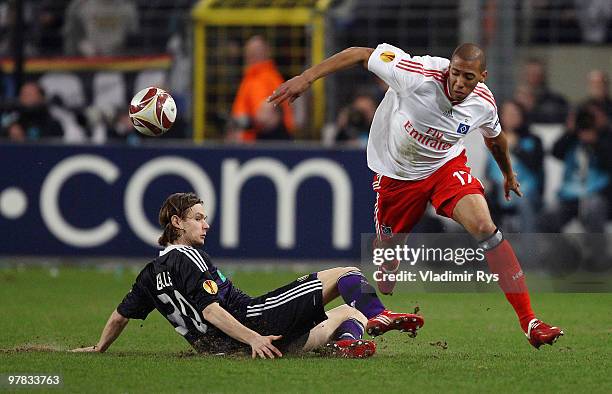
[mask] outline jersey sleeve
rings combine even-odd
[[[425,78],[424,71],[424,59],[430,57],[413,57],[402,50],[389,44],[384,43],[378,45],[368,60],[368,70],[372,72],[386,82],[389,86],[400,94],[404,93],[411,92],[423,82]]]
[[[139,283],[139,277],[133,285],[131,290],[126,295],[117,308],[117,311],[123,316],[129,319],[139,319],[144,320],[155,307],[153,302],[150,297],[144,289]]]
[[[190,303],[195,306],[197,310],[201,312],[209,305],[215,302],[219,302],[218,287],[209,270],[212,265],[208,255],[195,249],[191,248],[188,250],[183,251],[183,261],[181,267],[181,274],[185,295]]]
[[[479,129],[483,136],[487,138],[494,138],[498,136],[501,132],[501,127],[498,114],[496,108],[491,107],[491,109],[487,117],[484,122]]]

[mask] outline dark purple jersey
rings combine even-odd
[[[216,302],[238,319],[242,318],[241,313],[252,298],[237,288],[213,265],[209,256],[203,251],[184,245],[171,245],[159,253],[159,257],[146,265],[137,277],[130,291],[116,309],[125,318],[144,320],[153,309],[157,309],[192,346],[200,349],[203,343],[213,342],[226,336],[203,318],[202,311],[210,304]]]

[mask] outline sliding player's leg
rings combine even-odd
[[[303,350],[307,352],[315,350],[322,350],[324,354],[341,357],[352,358],[365,358],[374,355],[376,348],[375,342],[363,339],[364,328],[367,322],[367,318],[359,311],[347,305],[341,305],[327,312],[327,319],[312,329],[304,346]]]
[[[519,319],[520,324],[530,343],[537,348],[545,343],[551,344],[563,335],[563,331],[556,327],[552,327],[536,318],[531,306],[529,294],[522,269],[510,243],[503,238],[503,233],[493,224],[485,198],[482,194],[469,194],[460,198],[452,212],[453,219],[459,223],[475,238],[480,242],[479,246],[485,250],[485,256],[491,271],[499,275],[499,284],[516,313]]]
[[[416,335],[417,330],[423,326],[424,321],[421,316],[414,314],[392,312],[386,309],[373,288],[357,267],[341,267],[318,272],[317,277],[323,285],[323,303],[326,304],[341,295],[346,304],[358,310],[367,318],[366,331],[373,336],[381,335],[390,330],[406,331],[412,336]]]

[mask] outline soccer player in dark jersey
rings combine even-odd
[[[280,357],[287,351],[309,351],[323,348],[331,355],[360,358],[373,355],[376,348],[374,342],[362,339],[364,331],[374,336],[393,330],[407,331],[413,337],[424,322],[420,315],[392,312],[386,309],[376,295],[375,291],[356,267],[334,268],[306,275],[289,284],[258,297],[251,297],[240,290],[214,266],[206,253],[196,248],[203,246],[209,227],[202,201],[194,193],[175,193],[167,198],[160,210],[159,221],[164,231],[158,242],[164,248],[156,259],[146,265],[137,277],[130,291],[109,318],[96,345],[73,350],[81,352],[105,352],[118,337],[131,319],[144,319],[156,308],[192,346],[198,352],[212,354],[250,351],[253,357],[269,358]],[[324,305],[341,295],[346,304],[325,312]]]

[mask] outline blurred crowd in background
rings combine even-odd
[[[9,59],[15,55],[15,32],[21,32],[24,58],[99,59],[103,57],[165,56],[170,60],[167,69],[137,71],[128,78],[116,72],[94,73],[83,79],[62,72],[25,74],[22,84],[17,85],[6,62],[2,62],[0,115],[2,140],[15,143],[51,140],[69,143],[142,143],[142,137],[135,132],[127,116],[127,104],[134,93],[145,86],[154,85],[169,89],[177,102],[180,116],[167,138],[191,138],[191,49],[190,11],[196,0],[24,0],[19,25],[14,1],[0,1],[0,58]],[[588,74],[566,76],[584,81],[585,100],[579,102],[563,95],[550,85],[546,59],[533,57],[513,66],[519,68],[513,94],[498,101],[501,124],[508,136],[515,167],[526,198],[504,202],[501,186],[489,189],[493,212],[508,230],[558,232],[571,220],[578,218],[586,232],[603,232],[612,215],[612,167],[612,101],[610,94],[609,70],[593,69]],[[305,111],[303,103],[275,108],[264,100],[283,80],[292,76],[281,72],[276,65],[283,62],[282,55],[274,50],[265,34],[232,40],[235,61],[241,64],[242,75],[227,76],[234,88],[234,97],[226,112],[216,114],[222,131],[215,136],[217,141],[252,144],[264,140],[304,140],[296,132],[304,123]],[[533,0],[516,2],[518,39],[522,45],[583,45],[607,48],[612,45],[612,2],[608,0]],[[370,74],[350,84],[340,82],[332,93],[335,106],[324,127],[313,133],[323,146],[365,147],[375,110],[388,86]],[[380,42],[390,42],[416,53],[424,53],[442,39],[423,18],[414,20],[415,26],[431,32],[425,37],[409,35],[394,41],[393,30],[378,28],[393,23],[383,17],[377,19],[358,17],[358,10],[370,10],[369,1],[333,1],[330,14],[336,36],[329,53],[347,46],[374,46]],[[384,5],[392,13],[412,8],[426,14],[441,6],[449,16],[451,35],[456,33],[457,2],[388,0]],[[542,196],[547,173],[543,162],[547,154],[563,162],[563,173],[556,207],[546,207]],[[548,147],[533,130],[533,125],[556,124],[564,130]],[[501,175],[491,157],[487,163],[486,178],[490,184],[502,185]],[[367,41],[354,41],[361,30],[367,30]],[[457,43],[449,41],[435,48],[451,48]]]

